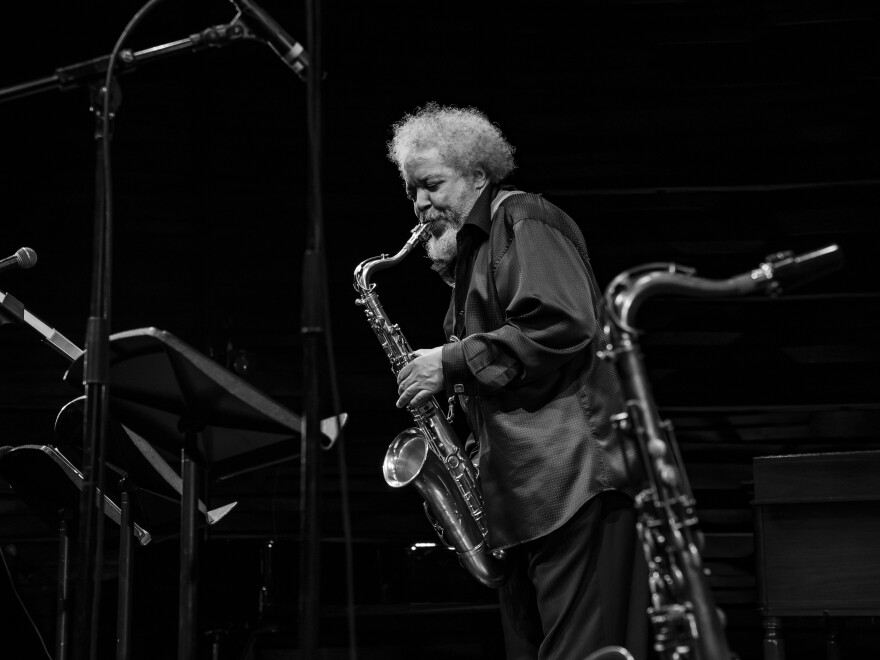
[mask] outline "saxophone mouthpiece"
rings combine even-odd
[[[790,252],[769,256],[768,260],[772,276],[776,282],[782,283],[790,287],[800,285],[838,269],[844,265],[843,253],[836,243],[808,253],[796,256]]]
[[[424,243],[428,240],[430,232],[430,223],[424,222],[426,223],[419,222],[411,231],[411,236],[407,243],[410,248],[414,247],[418,243]]]

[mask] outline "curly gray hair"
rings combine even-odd
[[[470,177],[477,168],[482,168],[490,180],[497,182],[504,180],[515,168],[513,156],[515,149],[505,138],[498,127],[490,122],[484,113],[474,107],[462,108],[451,106],[444,106],[431,102],[404,117],[393,125],[393,138],[387,142],[389,159],[396,164],[402,174],[407,155],[415,149],[437,147],[445,164]]]

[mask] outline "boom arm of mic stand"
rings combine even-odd
[[[194,52],[208,48],[224,46],[233,42],[245,39],[255,39],[242,24],[233,22],[229,24],[212,26],[200,32],[183,39],[138,51],[123,49],[119,54],[117,73],[123,73],[133,70],[137,65],[164,59],[182,52]],[[54,75],[30,81],[0,90],[0,103],[54,89],[65,91],[105,76],[109,63],[110,55],[100,57],[56,69]]]

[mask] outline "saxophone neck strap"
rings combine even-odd
[[[494,216],[500,206],[505,199],[512,195],[521,194],[525,191],[515,190],[505,190],[500,192],[499,192],[492,202],[491,207],[490,213],[490,217],[494,218]]]

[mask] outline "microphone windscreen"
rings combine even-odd
[[[16,251],[16,255],[18,258],[20,267],[24,269],[33,267],[37,261],[37,253],[32,249],[27,247],[23,247]]]

